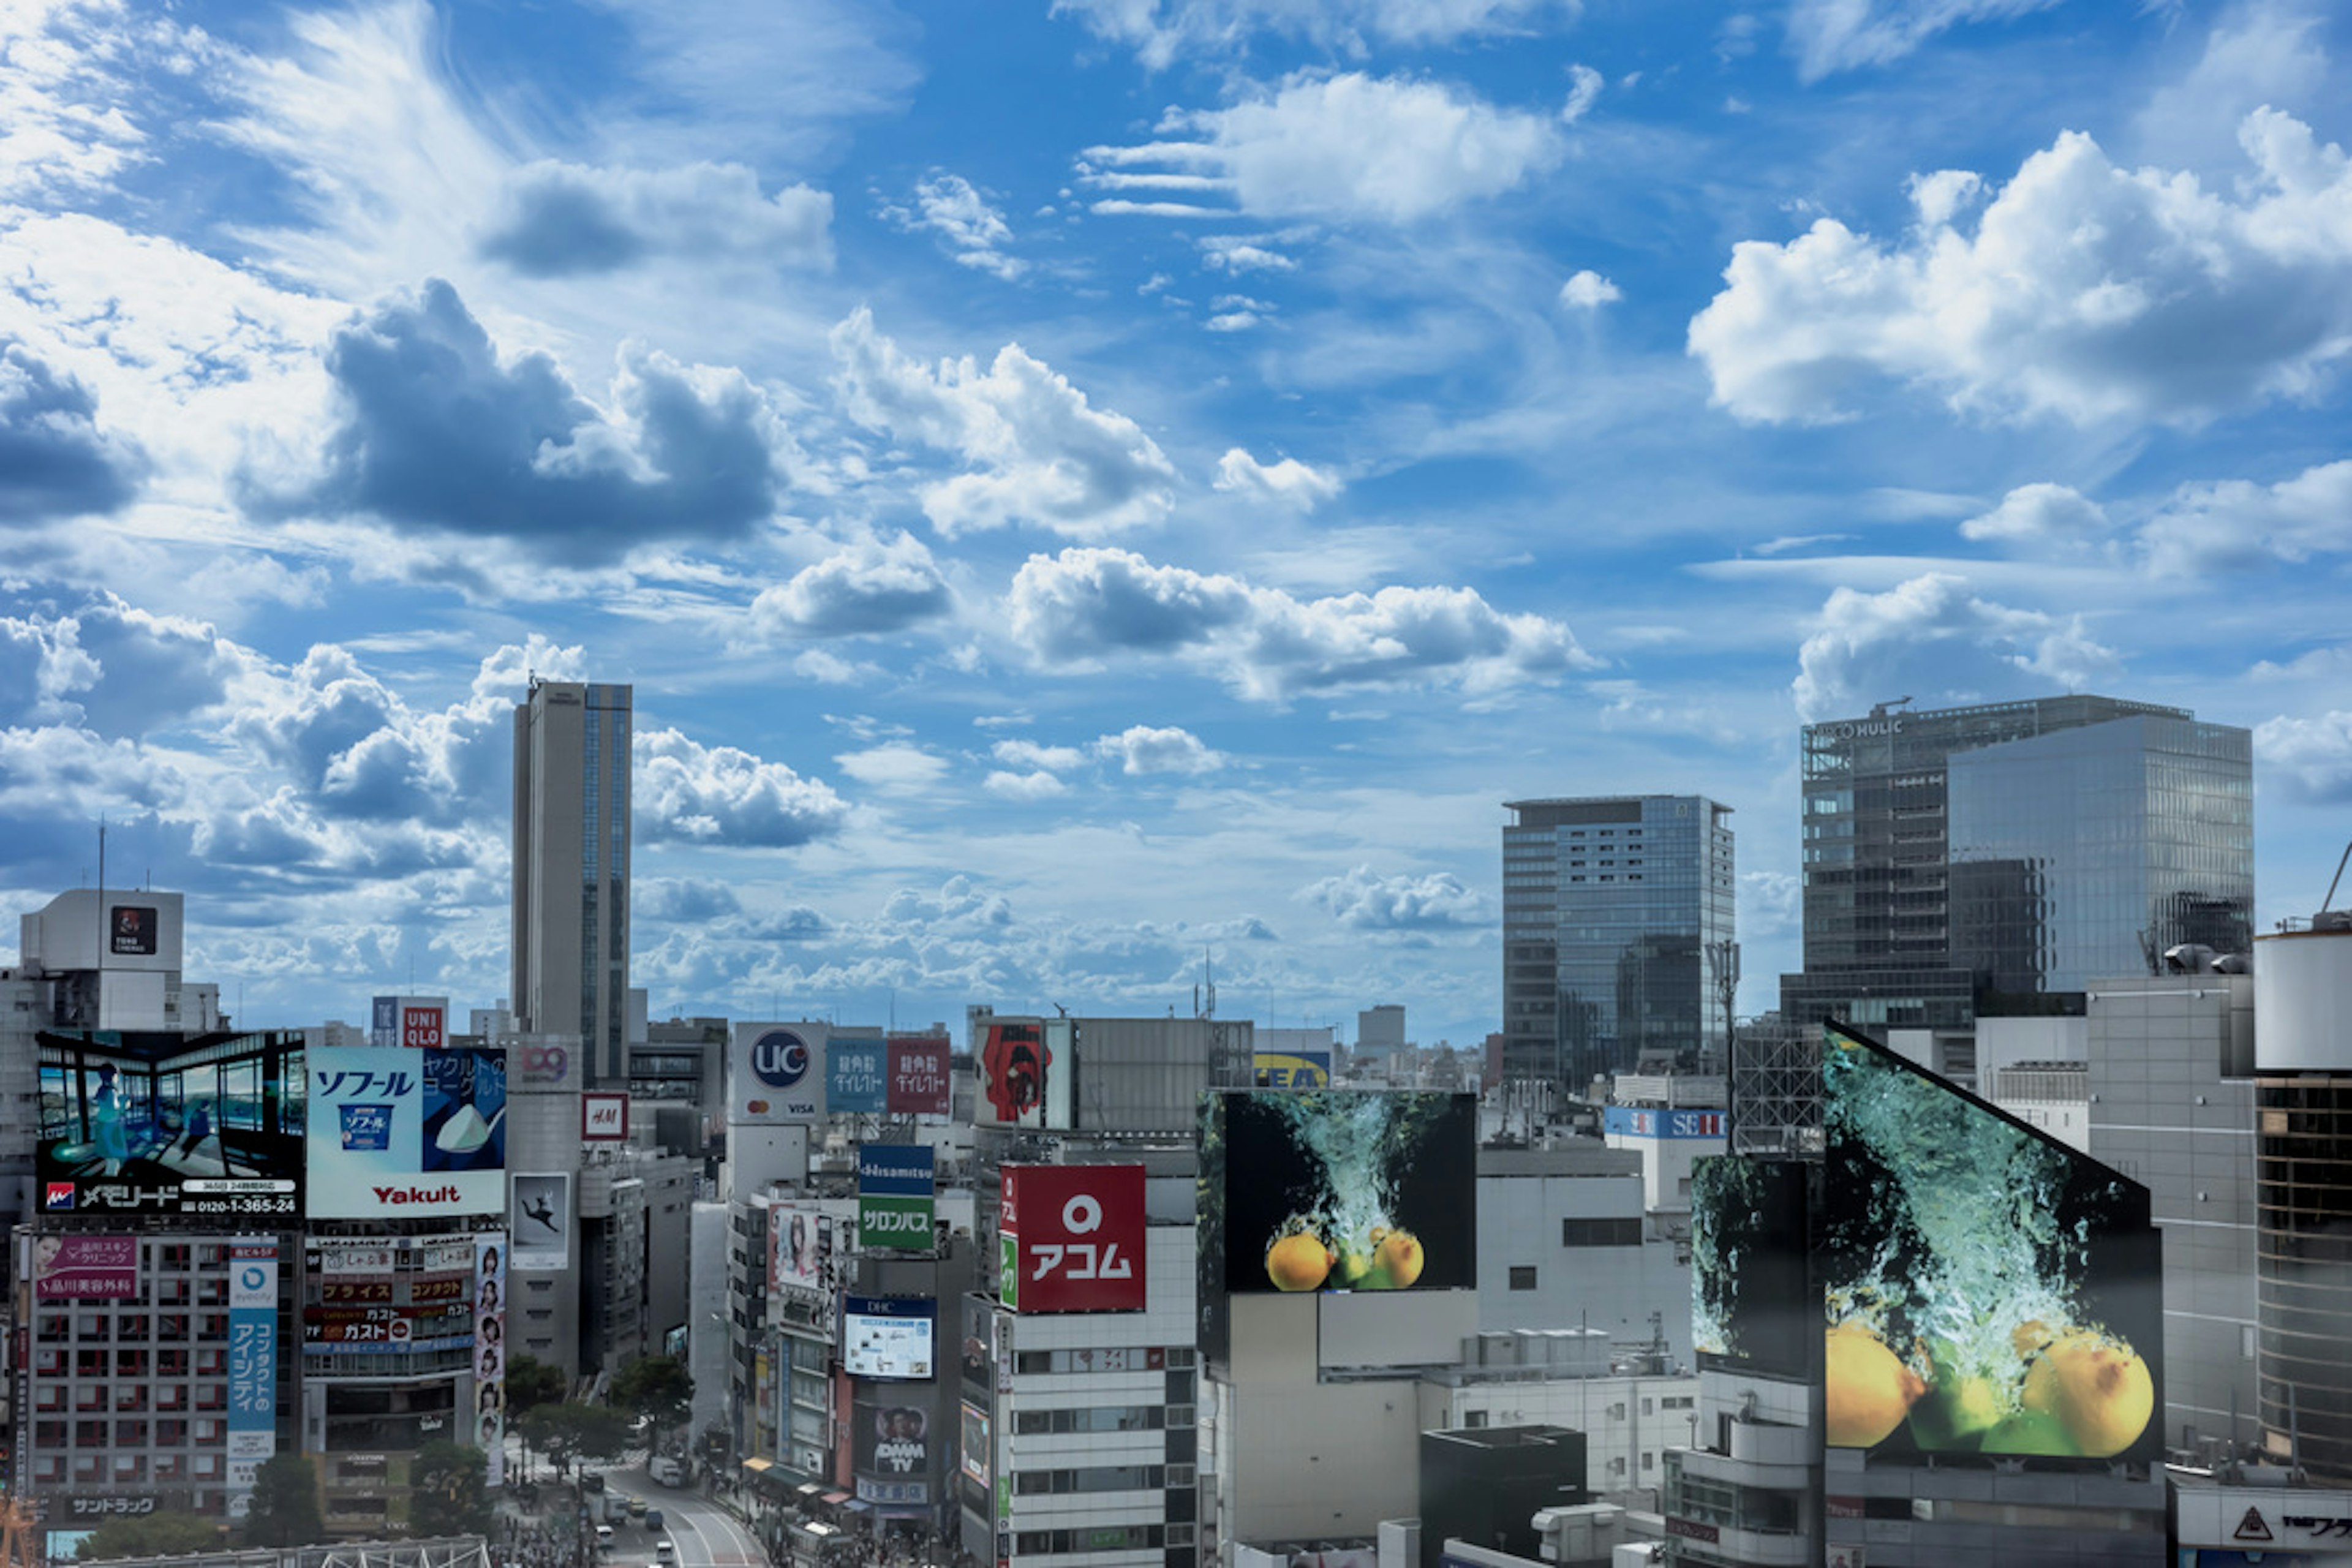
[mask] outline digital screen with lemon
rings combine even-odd
[[[1202,1198],[1217,1209],[1203,1227],[1203,1245],[1222,1247],[1222,1283],[1234,1293],[1473,1289],[1475,1285],[1475,1101],[1468,1095],[1346,1090],[1218,1094],[1203,1120],[1203,1171],[1217,1173]]]
[[[2161,1239],[2150,1222],[2147,1189],[1859,1037],[1832,1026],[1824,1037],[1822,1080],[1827,1171],[1817,1250],[1826,1304],[1825,1409],[1829,1445],[1879,1452],[2097,1460],[2161,1458]]]

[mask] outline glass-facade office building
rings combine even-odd
[[[1804,973],[1782,978],[1782,1014],[1800,1026],[1829,1016],[1870,1026],[1969,1028],[1979,1012],[2062,1010],[2096,975],[2143,973],[2150,954],[2185,942],[2242,952],[2250,941],[2253,887],[2250,731],[2200,721],[2186,710],[2088,695],[1916,712],[1875,709],[1867,718],[1807,726],[1803,735]]]
[[[1647,795],[1506,802],[1515,818],[1503,828],[1505,952],[1503,1074],[1508,1079],[1561,1082],[1580,1089],[1598,1074],[1633,1069],[1643,1058],[1721,1053],[1727,1026],[1717,994],[1717,968],[1735,935],[1734,844],[1727,807],[1701,796]]]

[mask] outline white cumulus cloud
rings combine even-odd
[[[2140,541],[2149,570],[2158,575],[2197,575],[2215,569],[2242,568],[2277,561],[2302,562],[2315,554],[2352,552],[2352,459],[2314,467],[2290,479],[2269,486],[2236,479],[2184,486],[2141,527]]]
[[[2118,168],[2089,136],[2072,132],[2029,157],[1969,229],[1952,220],[1959,194],[1948,177],[1914,184],[1919,223],[1901,242],[1882,241],[1825,216],[1787,245],[1751,240],[1735,247],[1722,291],[1691,322],[1687,342],[1712,378],[1714,401],[1745,421],[1815,421],[1843,416],[1843,397],[1874,378],[1895,379],[1939,394],[1957,410],[2002,416],[2053,416],[2079,424],[2117,419],[2196,425],[2228,411],[2315,392],[2352,348],[2352,161],[2293,118],[2266,109],[2246,117],[2239,138],[2253,171],[2232,194],[2206,188],[2189,174]]]
[[[971,356],[928,366],[903,354],[863,307],[835,329],[830,342],[842,371],[837,381],[851,416],[863,425],[956,454],[971,470],[925,487],[923,511],[944,534],[1025,523],[1077,538],[1096,538],[1162,521],[1172,508],[1173,468],[1159,447],[1131,418],[1093,406],[1085,394],[1016,344],[1006,344],[984,372]]]
[[[1472,201],[1501,195],[1557,163],[1563,149],[1549,118],[1495,106],[1471,93],[1431,81],[1301,72],[1289,76],[1270,91],[1225,108],[1172,113],[1160,127],[1167,138],[1137,146],[1094,146],[1082,156],[1081,180],[1095,180],[1101,171],[1158,165],[1226,181],[1242,211],[1254,215],[1412,223]]]
[[[1221,458],[1214,489],[1283,504],[1304,513],[1338,496],[1342,486],[1336,477],[1289,457],[1269,465],[1261,463],[1244,448],[1233,447]]]
[[[2332,710],[2309,720],[2281,716],[2260,724],[2254,731],[2254,751],[2268,775],[2282,777],[2294,794],[2310,802],[2336,805],[2352,802],[2352,711]]]
[[[635,735],[633,795],[638,834],[646,839],[771,847],[794,846],[837,833],[847,820],[848,805],[823,781],[804,778],[784,763],[768,762],[732,746],[706,747],[673,728],[639,729]]]
[[[1992,510],[1963,521],[1959,526],[1964,538],[2017,547],[2060,551],[2079,549],[2107,535],[2110,524],[2104,508],[2068,486],[2038,481],[2011,489]]]
[[[2115,653],[2091,639],[2081,616],[2064,617],[2005,606],[1973,595],[1966,580],[1946,574],[1927,574],[1879,595],[1836,588],[1822,607],[1816,628],[1802,645],[1793,694],[1801,717],[1809,722],[1859,713],[1876,702],[1909,694],[1927,706],[2045,694],[2053,687],[2074,690],[2121,672]]]
[[[1609,279],[1590,269],[1582,269],[1572,275],[1562,286],[1559,296],[1560,302],[1564,307],[1591,310],[1622,299],[1622,290]]]
[[[1449,872],[1439,872],[1420,876],[1378,874],[1368,865],[1359,865],[1344,874],[1325,878],[1299,890],[1299,898],[1326,910],[1341,924],[1357,930],[1391,931],[1485,926],[1490,920],[1489,900]]]
[[[953,598],[929,551],[909,534],[887,540],[861,539],[795,574],[788,582],[761,591],[750,608],[753,627],[764,637],[777,639],[889,633],[948,612]]]
[[[1008,596],[1010,637],[1040,665],[1087,668],[1113,656],[1160,654],[1175,657],[1214,671],[1244,697],[1278,702],[1300,694],[1375,687],[1455,687],[1474,694],[1549,679],[1565,669],[1596,665],[1564,625],[1538,615],[1499,612],[1471,588],[1391,587],[1307,601],[1232,576],[1155,564],[1128,551],[1075,547],[1055,557],[1034,554],[1017,574]]]
[[[1105,735],[1096,744],[1097,753],[1119,762],[1122,772],[1129,775],[1171,774],[1196,775],[1220,770],[1226,759],[1181,726],[1159,728],[1137,724],[1116,735]]]

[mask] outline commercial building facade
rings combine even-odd
[[[583,1083],[625,1088],[630,1079],[628,1011],[632,688],[626,685],[534,680],[525,701],[516,708],[513,785],[512,1006],[524,1032],[579,1037],[586,1052]]]
[[[1717,984],[1735,935],[1736,872],[1729,808],[1702,796],[1645,795],[1506,802],[1515,818],[1503,827],[1504,1014],[1502,1068],[1506,1079],[1559,1082],[1580,1092],[1602,1073],[1633,1070],[1643,1059],[1721,1053],[1727,1025]]]

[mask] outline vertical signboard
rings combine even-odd
[[[833,1035],[826,1043],[828,1113],[835,1115],[882,1114],[886,1108],[887,1045],[880,1039],[847,1038]]]
[[[975,1051],[980,1083],[974,1115],[977,1125],[1053,1129],[1070,1129],[1076,1065],[1070,1020],[1017,1019],[991,1017],[984,1026]]]
[[[1007,1307],[1022,1312],[1129,1311],[1143,1310],[1147,1302],[1145,1180],[1141,1165],[1006,1165],[1003,1167],[1000,1222],[1000,1298]]]
[[[110,911],[110,952],[121,956],[152,956],[158,953],[159,910],[154,906],[114,905]]]
[[[505,1052],[493,1049],[414,1050],[369,1047],[332,1048],[312,1054],[308,1111],[309,1214],[313,1218],[421,1217],[499,1213],[505,1202],[505,1119],[507,1107]]]
[[[862,1144],[858,1152],[859,1241],[862,1247],[929,1252],[934,1245],[935,1154],[928,1145]]]
[[[486,1482],[493,1489],[503,1485],[505,1422],[504,1380],[507,1353],[504,1331],[509,1249],[505,1237],[497,1233],[478,1234],[475,1243],[475,1396],[474,1441],[487,1458]]]
[[[826,1114],[826,1081],[824,1065],[829,1026],[817,1023],[801,1022],[791,1024],[739,1023],[734,1029],[729,1066],[729,1121],[752,1126],[816,1122]]]
[[[887,1041],[887,1082],[886,1108],[889,1115],[943,1120],[950,1114],[950,1043],[944,1036],[898,1036]]]
[[[404,996],[377,996],[372,999],[369,1043],[376,1047],[439,1050],[446,1047],[448,1006],[446,997]]]
[[[233,1492],[251,1493],[258,1466],[275,1455],[277,1398],[278,1264],[277,1243],[271,1238],[234,1238],[229,1245],[229,1327],[226,1436],[229,1487]],[[247,1510],[232,1500],[231,1514],[240,1516]]]
[[[569,1242],[572,1221],[571,1173],[532,1174],[517,1173],[512,1179],[512,1205],[509,1219],[512,1250],[508,1266],[519,1271],[554,1272],[568,1268],[570,1262]]]

